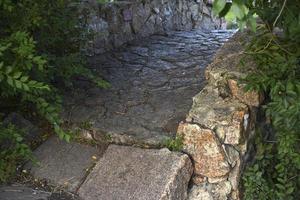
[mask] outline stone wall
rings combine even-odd
[[[94,42],[91,43],[94,53],[99,54],[111,49],[116,48],[129,41],[155,34],[166,34],[172,30],[189,30],[194,28],[215,29],[221,28],[221,20],[212,18],[211,5],[212,4],[206,3],[202,0],[140,0],[116,1],[111,3],[103,4],[96,3],[96,0],[87,0],[91,11],[91,28],[96,31],[96,36]]]
[[[256,111],[262,101],[262,95],[252,92],[244,92],[243,85],[238,83],[239,79],[245,76],[254,64],[250,60],[245,60],[246,66],[242,69],[239,64],[243,54],[243,48],[241,44],[245,38],[245,34],[238,33],[218,51],[213,61],[206,69],[206,78],[208,83],[204,89],[193,98],[193,105],[185,121],[179,125],[177,134],[183,138],[184,150],[193,160],[194,166],[193,187],[190,193],[190,200],[211,200],[240,199],[239,193],[241,176],[245,163],[251,151],[251,139],[255,129]]]

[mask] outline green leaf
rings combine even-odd
[[[25,82],[30,78],[27,76],[22,76],[20,80],[21,82]]]
[[[69,143],[71,138],[72,137],[68,134],[65,134],[64,137],[65,141]]]
[[[30,89],[27,84],[22,84],[23,89],[26,91],[30,91]]]
[[[7,66],[5,72],[6,74],[10,74],[12,72],[13,68],[11,66]]]
[[[20,142],[24,139],[22,137],[18,136],[17,138],[16,136],[16,141],[19,142]]]
[[[7,78],[7,83],[12,87],[14,87],[13,79],[9,76]]]
[[[17,80],[15,80],[15,84],[16,88],[21,89],[23,89],[22,84],[23,83]]]
[[[226,4],[226,0],[215,0],[213,3],[213,12],[216,16],[217,15],[224,9]]]
[[[235,15],[237,18],[241,20],[242,19],[247,15],[248,11],[247,7],[243,4],[239,3],[235,1],[233,1],[231,8],[231,10]]]
[[[255,18],[251,15],[248,20],[250,29],[254,32],[256,32],[257,25],[256,18]]]
[[[232,4],[233,3],[226,2],[226,4],[224,8],[219,12],[219,17],[221,18],[227,15],[231,8]]]
[[[15,72],[13,76],[14,80],[15,79],[21,78],[20,77],[22,74],[22,72]]]

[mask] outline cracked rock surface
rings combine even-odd
[[[105,135],[109,135],[113,142],[124,144],[142,144],[155,145],[159,144],[167,138],[174,137],[179,122],[184,119],[192,104],[192,97],[199,93],[205,84],[204,79],[204,69],[211,61],[214,54],[223,43],[235,33],[231,31],[212,31],[206,32],[195,30],[194,31],[178,32],[171,32],[167,35],[155,35],[141,41],[135,41],[130,44],[121,47],[115,51],[96,56],[91,59],[91,65],[95,73],[104,77],[112,86],[108,89],[101,89],[94,86],[86,80],[81,79],[76,82],[75,90],[65,95],[65,109],[63,116],[65,120],[78,127],[80,124],[88,122],[92,125],[90,128],[93,132],[95,140]]]

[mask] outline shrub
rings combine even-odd
[[[19,163],[26,160],[33,160],[33,159],[30,148],[25,144],[23,142],[22,131],[16,129],[14,126],[10,125],[6,127],[4,127],[1,123],[0,125],[0,145],[1,149],[0,156],[0,182],[5,182],[14,175],[18,164]]]
[[[65,133],[60,126],[62,122],[59,116],[59,112],[61,105],[60,91],[64,89],[72,86],[72,79],[74,76],[81,75],[85,76],[97,85],[101,87],[109,87],[108,83],[93,74],[86,66],[86,57],[82,54],[82,49],[92,35],[89,28],[88,21],[88,12],[83,1],[77,0],[7,0],[0,0],[0,102],[1,112],[18,111],[24,110],[26,114],[31,113],[37,113],[41,117],[47,120],[61,139],[70,140],[70,135]],[[2,166],[15,165],[15,156],[18,157],[20,151],[25,151],[26,147],[21,145],[20,137],[11,136],[10,134],[16,135],[16,130],[10,127],[9,129],[1,128],[1,135],[2,139],[8,139],[15,143],[15,150],[11,150],[12,158],[8,160],[9,154],[1,149],[1,153],[6,156],[2,163]],[[4,174],[0,174],[1,180],[6,179],[12,172],[8,172],[7,176]]]
[[[230,14],[231,19],[237,20],[242,28],[247,24],[255,31],[258,26],[258,30],[254,38],[248,47],[246,53],[250,54],[257,63],[258,68],[246,78],[248,84],[247,89],[260,91],[265,93],[268,97],[268,101],[264,107],[267,115],[271,120],[272,125],[275,132],[274,141],[258,132],[257,134],[257,153],[253,164],[248,167],[243,177],[244,183],[244,198],[249,200],[258,199],[265,200],[282,199],[286,200],[291,199],[298,199],[300,195],[300,151],[299,144],[300,136],[299,132],[300,128],[299,122],[300,118],[300,16],[299,10],[300,8],[300,1],[274,0],[267,1],[263,0],[233,0],[230,4],[223,0],[215,0],[214,4],[216,12],[223,16]],[[256,26],[255,16],[259,17],[263,24]]]
[[[93,75],[91,71],[85,67],[85,58],[81,52],[82,45],[86,43],[89,38],[87,18],[84,9],[78,9],[83,7],[78,0],[56,0],[52,1],[42,0],[24,0],[18,1],[6,0],[0,2],[0,24],[1,28],[0,33],[0,94],[2,107],[7,107],[12,106],[7,102],[13,102],[20,106],[29,106],[30,111],[34,108],[40,115],[48,120],[52,125],[56,133],[62,138],[69,140],[69,136],[62,131],[60,127],[61,122],[58,115],[59,107],[61,100],[58,94],[57,86],[60,80],[63,80],[65,86],[72,86],[71,78],[75,75],[85,75],[98,85],[106,88],[108,85],[105,81]]]

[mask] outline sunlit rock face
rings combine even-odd
[[[118,47],[125,43],[134,39],[145,37],[155,34],[168,34],[169,31],[176,30],[187,30],[203,28],[204,29],[220,29],[222,25],[222,21],[212,17],[211,5],[206,4],[203,0],[193,1],[195,0],[168,0],[164,1],[158,0],[151,0],[139,1],[135,0],[127,1],[119,1],[103,4],[96,3],[96,0],[88,0],[88,7],[90,7],[90,28],[97,33],[91,46],[93,53],[99,54],[111,49]]]
[[[247,57],[243,56],[243,46],[241,45],[247,38],[244,34],[238,33],[221,47],[217,52],[212,63],[206,68],[205,75],[207,80],[207,84],[193,99],[193,103],[192,107],[187,115],[186,120],[179,125],[177,133],[183,140],[183,150],[192,157],[194,168],[194,176],[192,180],[195,185],[190,191],[189,200],[211,200],[240,199],[240,187],[241,175],[252,148],[251,141],[255,127],[257,107],[259,107],[263,100],[263,95],[258,93],[244,90],[245,85],[240,83],[241,78],[243,78],[250,72],[254,65],[253,61]],[[244,63],[244,67],[240,67],[240,62],[243,57]]]
[[[183,137],[184,145],[184,151],[188,152],[193,158],[194,162],[195,171],[193,172],[197,175],[200,175],[212,178],[221,177],[227,175],[230,170],[230,166],[226,159],[224,150],[222,148],[221,144],[218,140],[215,135],[211,130],[202,128],[196,124],[181,123],[178,128],[178,134]]]

